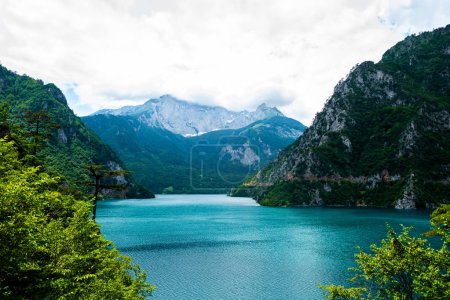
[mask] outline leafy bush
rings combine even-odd
[[[433,248],[425,238],[410,237],[410,228],[404,227],[400,234],[395,233],[393,229],[388,227],[387,237],[381,241],[380,246],[371,245],[371,253],[367,253],[361,250],[356,256],[357,267],[352,269],[356,274],[351,280],[356,287],[348,288],[333,285],[321,286],[327,293],[325,298],[334,300],[342,299],[450,299],[450,256],[448,243],[450,236],[449,232],[450,216],[450,205],[443,205],[434,212],[431,219],[432,229],[426,235],[436,235],[441,237],[442,244],[440,248]]]
[[[22,162],[13,143],[0,138],[0,258],[0,294],[2,299],[142,299],[151,294],[154,287],[146,283],[146,274],[133,264],[129,258],[120,254],[109,241],[105,240],[99,233],[99,228],[89,217],[91,209],[88,201],[75,199],[75,197],[60,190],[60,179],[40,171],[40,167],[29,167]]]

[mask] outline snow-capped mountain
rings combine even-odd
[[[209,106],[197,104],[177,99],[169,95],[164,95],[159,98],[151,99],[142,105],[134,106],[127,106],[117,109],[110,109],[100,110],[92,115],[105,114],[109,114],[119,116],[132,116],[136,117],[143,123],[151,127],[162,128],[184,136],[195,136],[212,131],[226,129],[236,129],[244,127],[256,121],[267,119],[277,116],[285,116],[276,108],[267,106],[263,103],[253,112],[246,111],[234,112],[218,106]]]

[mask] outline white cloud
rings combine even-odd
[[[446,25],[450,19],[450,2],[426,0],[377,0],[373,1],[343,0],[338,1],[256,0],[137,0],[133,1],[117,0],[82,1],[78,0],[50,0],[32,1],[3,0],[0,15],[0,60],[8,68],[40,78],[47,82],[54,82],[63,89],[76,113],[83,115],[99,109],[141,103],[149,98],[169,93],[181,98],[214,105],[221,105],[234,110],[255,108],[261,101],[278,106],[286,114],[308,124],[332,92],[335,84],[357,63],[367,60],[379,60],[383,52],[409,33],[421,32]]]

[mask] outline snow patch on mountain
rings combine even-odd
[[[255,111],[251,112],[245,110],[238,112],[230,111],[222,107],[201,105],[181,100],[169,95],[165,95],[158,98],[149,100],[142,105],[134,106],[127,106],[117,109],[107,109],[98,111],[92,115],[107,114],[122,116],[135,116],[143,123],[151,127],[163,128],[172,132],[186,136],[195,136],[216,130],[229,129],[236,129],[244,127],[256,121],[267,119],[277,116],[284,116],[277,108],[268,106],[261,104]]]

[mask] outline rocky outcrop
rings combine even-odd
[[[230,161],[239,161],[242,165],[247,166],[254,166],[260,163],[260,157],[256,153],[254,149],[253,150],[247,142],[245,145],[239,146],[228,145],[222,148],[220,156],[221,161],[228,154]]]
[[[402,133],[399,140],[400,144],[400,148],[397,157],[401,157],[407,155],[411,156],[413,153],[414,147],[416,143],[417,138],[419,137],[417,131],[415,123],[411,121],[406,128]]]
[[[110,170],[118,171],[122,171],[123,170],[119,163],[115,161],[108,161],[106,165]],[[126,178],[123,173],[119,175],[115,176],[114,175],[114,179],[118,185],[125,185],[128,183]]]
[[[414,178],[414,174],[411,174],[406,185],[404,192],[401,198],[396,201],[395,206],[396,209],[413,209],[417,208],[415,203],[417,199],[417,197],[414,191],[414,184],[413,182]]]
[[[68,139],[65,133],[64,129],[60,128],[59,128],[57,133],[58,135],[58,139],[61,143],[66,144],[67,144],[68,140]]]
[[[277,159],[248,181],[246,186],[253,186],[259,200],[268,205],[300,205],[304,203],[331,205],[366,205],[395,207],[401,209],[409,209],[417,207],[429,207],[440,202],[450,202],[450,185],[446,183],[450,162],[450,56],[446,54],[450,44],[450,26],[416,36],[410,36],[387,51],[379,63],[365,62],[355,66],[346,77],[337,84],[332,95],[326,102],[322,111],[317,114],[312,124],[296,142],[281,153]],[[278,195],[286,200],[277,199]]]

